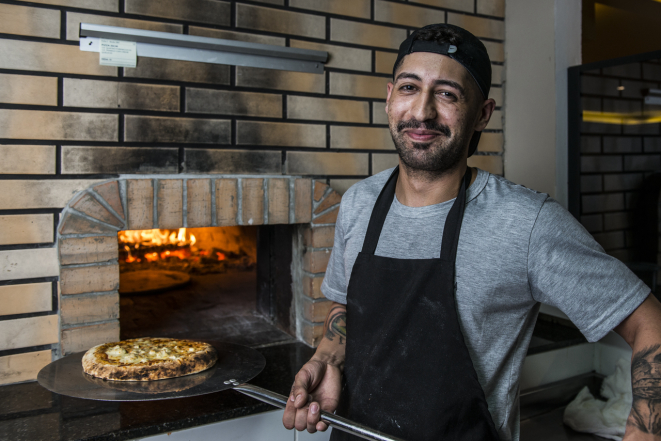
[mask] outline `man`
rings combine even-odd
[[[401,45],[392,80],[388,85],[386,110],[401,165],[361,181],[345,192],[338,217],[334,247],[321,290],[334,302],[326,321],[325,333],[314,356],[297,374],[283,418],[284,427],[313,432],[328,428],[319,418],[319,409],[337,413],[380,431],[408,440],[517,440],[519,436],[518,381],[541,301],[557,307],[566,313],[590,341],[597,341],[613,328],[634,348],[632,371],[634,402],[625,439],[661,439],[661,430],[661,306],[645,286],[622,263],[608,256],[574,218],[546,195],[525,188],[488,173],[467,167],[467,158],[475,151],[480,132],[486,127],[496,104],[488,95],[491,78],[490,60],[482,43],[466,30],[450,25],[431,25],[415,32]],[[358,439],[335,430],[330,438],[335,441]]]

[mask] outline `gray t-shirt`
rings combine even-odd
[[[590,342],[599,340],[637,308],[650,293],[650,289],[619,261],[605,253],[592,237],[570,214],[548,195],[531,190],[479,169],[477,178],[467,191],[467,202],[460,235],[456,264],[456,301],[460,325],[479,380],[484,390],[490,411],[501,440],[519,440],[519,377],[541,302],[559,308],[573,321]],[[328,299],[345,304],[347,289],[354,263],[361,248],[375,201],[393,169],[389,169],[355,184],[343,196],[336,226],[334,246],[321,290]],[[445,219],[454,200],[434,205],[415,208],[404,206],[395,198],[387,216],[376,251],[379,256],[407,259],[439,258]]]

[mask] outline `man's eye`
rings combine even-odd
[[[411,85],[403,85],[400,89],[400,90],[407,91],[411,91],[415,90],[415,87]]]
[[[439,94],[442,98],[451,99],[456,99],[456,97],[453,93],[445,91],[440,91],[442,92],[438,92],[438,96]]]

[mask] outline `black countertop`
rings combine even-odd
[[[168,432],[258,413],[276,408],[231,390],[189,398],[143,402],[105,402],[79,399],[53,394],[35,382],[0,387],[0,440],[22,441],[125,440]],[[249,383],[284,395],[288,394],[298,369],[310,358],[314,350],[301,343],[292,343],[258,349],[266,358],[266,368]]]

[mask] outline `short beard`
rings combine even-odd
[[[453,136],[449,127],[430,120],[421,122],[414,119],[397,123],[391,123],[390,128],[391,134],[402,164],[410,176],[429,181],[436,179],[455,169],[461,162],[466,152],[466,143],[462,136]],[[430,143],[412,143],[412,147],[408,148],[405,136],[402,131],[406,129],[419,129],[436,131],[446,136],[445,140],[440,140]]]

